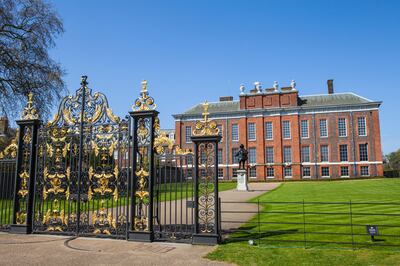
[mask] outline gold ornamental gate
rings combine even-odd
[[[53,120],[46,125],[39,128],[38,134],[36,178],[35,176],[33,232],[41,232],[63,234],[112,236],[118,238],[126,238],[127,226],[129,197],[128,184],[128,173],[129,127],[128,122],[114,115],[104,94],[98,92],[93,94],[87,85],[87,76],[82,76],[81,85],[74,96],[68,96],[63,99]]]

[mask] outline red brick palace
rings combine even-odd
[[[369,176],[383,176],[383,169],[379,117],[379,109],[381,102],[373,101],[352,93],[333,93],[333,80],[328,80],[328,94],[300,96],[293,80],[290,87],[279,88],[276,82],[273,88],[262,89],[260,83],[255,83],[255,88],[246,94],[244,86],[241,86],[239,100],[235,100],[231,97],[221,97],[219,102],[209,103],[210,118],[215,120],[218,124],[222,138],[219,148],[219,177],[226,179],[235,178],[238,165],[235,156],[240,144],[244,144],[249,153],[248,167],[250,179],[264,180],[346,178]],[[175,142],[182,148],[193,148],[190,138],[196,121],[200,119],[203,108],[201,103],[180,114],[173,115],[175,122]]]

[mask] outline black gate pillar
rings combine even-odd
[[[35,186],[36,156],[36,151],[37,135],[40,123],[39,117],[36,110],[33,105],[33,94],[29,92],[27,104],[23,112],[22,119],[17,121],[16,122],[19,127],[18,146],[14,194],[13,214],[11,228],[11,233],[15,233],[28,234],[32,232],[33,218],[34,184]]]
[[[142,85],[141,96],[134,102],[133,111],[129,113],[133,120],[132,148],[133,147],[130,165],[131,169],[131,190],[130,222],[128,236],[128,240],[144,242],[152,242],[154,238],[153,225],[153,197],[154,167],[154,154],[155,120],[159,113],[155,110],[156,106],[153,98],[148,95],[147,88],[147,82],[143,80]]]
[[[216,122],[208,120],[208,102],[204,103],[203,120],[196,123],[196,127],[191,138],[194,143],[195,169],[195,192],[194,190],[195,203],[194,224],[195,226],[193,238],[193,244],[199,244],[214,245],[219,243],[220,239],[219,201],[218,186],[218,144],[221,139]]]

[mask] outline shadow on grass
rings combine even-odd
[[[221,244],[226,244],[246,241],[251,240],[255,240],[282,235],[287,235],[296,234],[300,231],[296,229],[283,230],[281,231],[257,232],[256,226],[243,226],[239,228],[241,229],[231,229],[223,230],[223,243]]]

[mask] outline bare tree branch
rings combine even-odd
[[[44,119],[48,116],[50,111],[54,105],[60,98],[65,90],[65,85],[62,79],[64,71],[59,64],[49,57],[48,50],[55,46],[55,38],[64,32],[62,21],[50,3],[45,0],[0,0],[0,115],[6,115],[10,119],[15,118],[20,115],[27,94],[32,91],[35,96],[35,102],[40,107],[39,111]]]

